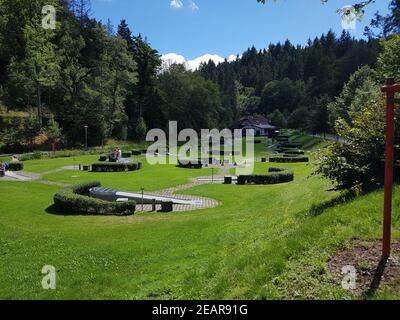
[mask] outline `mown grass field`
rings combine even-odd
[[[1,204],[0,209],[0,298],[5,299],[272,299],[350,299],[356,297],[333,282],[327,270],[327,262],[331,254],[350,243],[353,238],[374,239],[381,237],[383,194],[378,191],[332,207],[323,205],[339,194],[330,190],[330,182],[311,175],[313,168],[307,164],[278,165],[295,171],[295,181],[287,184],[267,186],[203,185],[184,191],[184,193],[214,198],[222,202],[221,206],[210,209],[179,213],[139,213],[129,217],[65,216],[51,214],[47,209],[52,205],[52,197],[59,187],[46,185],[39,181],[25,183],[0,181]],[[56,182],[73,183],[88,180],[99,180],[105,185],[135,191],[143,187],[147,190],[155,190],[184,183],[192,177],[210,175],[210,170],[189,170],[166,166],[145,166],[142,171],[126,174],[100,174],[65,171],[44,174],[43,179]],[[25,171],[44,173],[72,163],[72,158],[26,161]],[[57,270],[57,289],[48,291],[41,288],[41,270],[44,265],[54,265]],[[400,212],[394,209],[394,238],[399,238]],[[319,141],[306,137],[298,137],[307,147],[314,148]],[[375,298],[400,298],[400,293],[379,292]],[[270,163],[256,163],[256,173],[266,173]],[[76,163],[96,160],[97,156],[85,156],[75,158]],[[395,191],[394,208],[400,208],[399,186]]]

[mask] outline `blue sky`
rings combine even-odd
[[[322,5],[320,0],[280,0],[262,5],[253,0],[92,0],[92,15],[105,23],[108,17],[116,28],[121,19],[126,19],[130,27],[135,34],[142,33],[161,54],[172,53],[181,55],[188,59],[194,59],[205,54],[215,54],[225,57],[241,53],[254,44],[258,49],[264,48],[270,43],[274,43],[288,39],[295,44],[305,44],[308,38],[313,38],[332,29],[338,34],[342,33],[341,19],[336,10],[351,3],[355,0],[330,0],[328,4]],[[362,22],[357,24],[357,29],[351,33],[356,37],[362,37],[364,26],[368,24],[372,16],[378,10],[386,14],[389,0],[378,0],[376,4],[369,6]]]

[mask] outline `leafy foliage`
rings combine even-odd
[[[269,168],[269,174],[265,175],[243,175],[238,177],[237,184],[241,185],[250,184],[262,185],[269,184],[277,184],[290,182],[294,180],[294,173],[289,170],[278,168]]]

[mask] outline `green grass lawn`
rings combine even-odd
[[[286,184],[267,186],[203,185],[182,192],[221,200],[222,206],[210,209],[170,214],[152,213],[139,213],[129,217],[73,216],[55,215],[45,211],[51,206],[53,194],[60,188],[39,183],[0,182],[1,205],[0,210],[0,298],[7,299],[21,298],[28,299],[101,299],[230,299],[317,298],[332,299],[355,298],[333,283],[325,269],[329,255],[350,242],[352,238],[379,238],[381,234],[383,195],[380,191],[319,211],[317,216],[312,209],[339,195],[329,190],[331,186],[328,181],[310,175],[312,168],[306,164],[281,164],[295,172],[295,182]],[[180,184],[191,177],[210,174],[209,170],[190,170],[167,166],[145,166],[143,170],[126,175],[98,174],[95,178],[105,185],[136,190],[143,185],[149,190]],[[41,288],[41,270],[44,265],[56,266],[58,278],[56,290],[46,291]],[[44,172],[69,164],[70,159],[27,161],[26,168]],[[73,178],[74,172],[62,171],[44,176],[46,180],[70,183],[91,179],[93,174],[79,172],[77,178]],[[399,238],[400,210],[394,210],[394,237]],[[270,164],[256,163],[256,173],[266,173]],[[398,293],[379,292],[377,296],[400,298]],[[396,187],[394,207],[398,208],[400,204],[399,187]]]

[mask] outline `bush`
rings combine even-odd
[[[278,146],[278,148],[282,149],[286,149],[286,148],[288,149],[293,148],[291,149],[299,148],[297,149],[303,148],[303,145],[300,143],[286,142],[288,143],[280,143]]]
[[[23,170],[24,166],[24,164],[20,162],[16,162],[14,163],[8,163],[7,168],[6,166],[6,170],[11,171],[19,171]]]
[[[122,154],[122,158],[130,158],[132,155],[132,153],[123,152]]]
[[[102,162],[106,162],[107,160],[107,156],[102,155],[101,157],[100,155],[99,161]]]
[[[217,151],[218,150],[213,150],[209,152],[209,155],[214,156],[218,155],[223,156],[228,156],[232,155],[237,156],[241,155],[241,153],[240,151],[230,150],[223,150],[225,149]]]
[[[99,182],[88,182],[85,183],[66,188],[58,192],[54,196],[54,205],[57,212],[68,214],[76,214],[99,215],[115,215],[122,216],[135,214],[136,202],[132,201],[126,202],[109,202],[89,197],[89,189],[102,186]]]
[[[270,158],[269,160],[270,162],[279,163],[298,163],[309,162],[309,158],[305,156],[302,156],[294,157],[291,155],[286,157],[282,157]]]
[[[289,138],[283,137],[278,137],[274,139],[277,141],[283,143],[287,143],[289,142]]]
[[[277,184],[290,182],[294,180],[294,173],[288,170],[279,168],[269,168],[269,174],[265,175],[247,175],[239,176],[237,182],[238,185],[253,184],[260,185],[273,184]]]
[[[126,164],[122,163],[102,163],[92,164],[92,172],[119,172],[136,171],[141,169],[142,168],[142,164],[141,162],[137,162],[137,163]]]
[[[200,169],[201,169],[203,165],[201,159],[197,160],[178,160],[178,166],[181,168]]]
[[[25,154],[19,157],[20,162],[21,161],[36,160],[42,159],[42,153],[38,151],[36,151],[30,154]]]
[[[287,155],[303,155],[306,153],[303,150],[297,149],[283,148],[285,149],[279,149],[278,152],[283,153]]]

